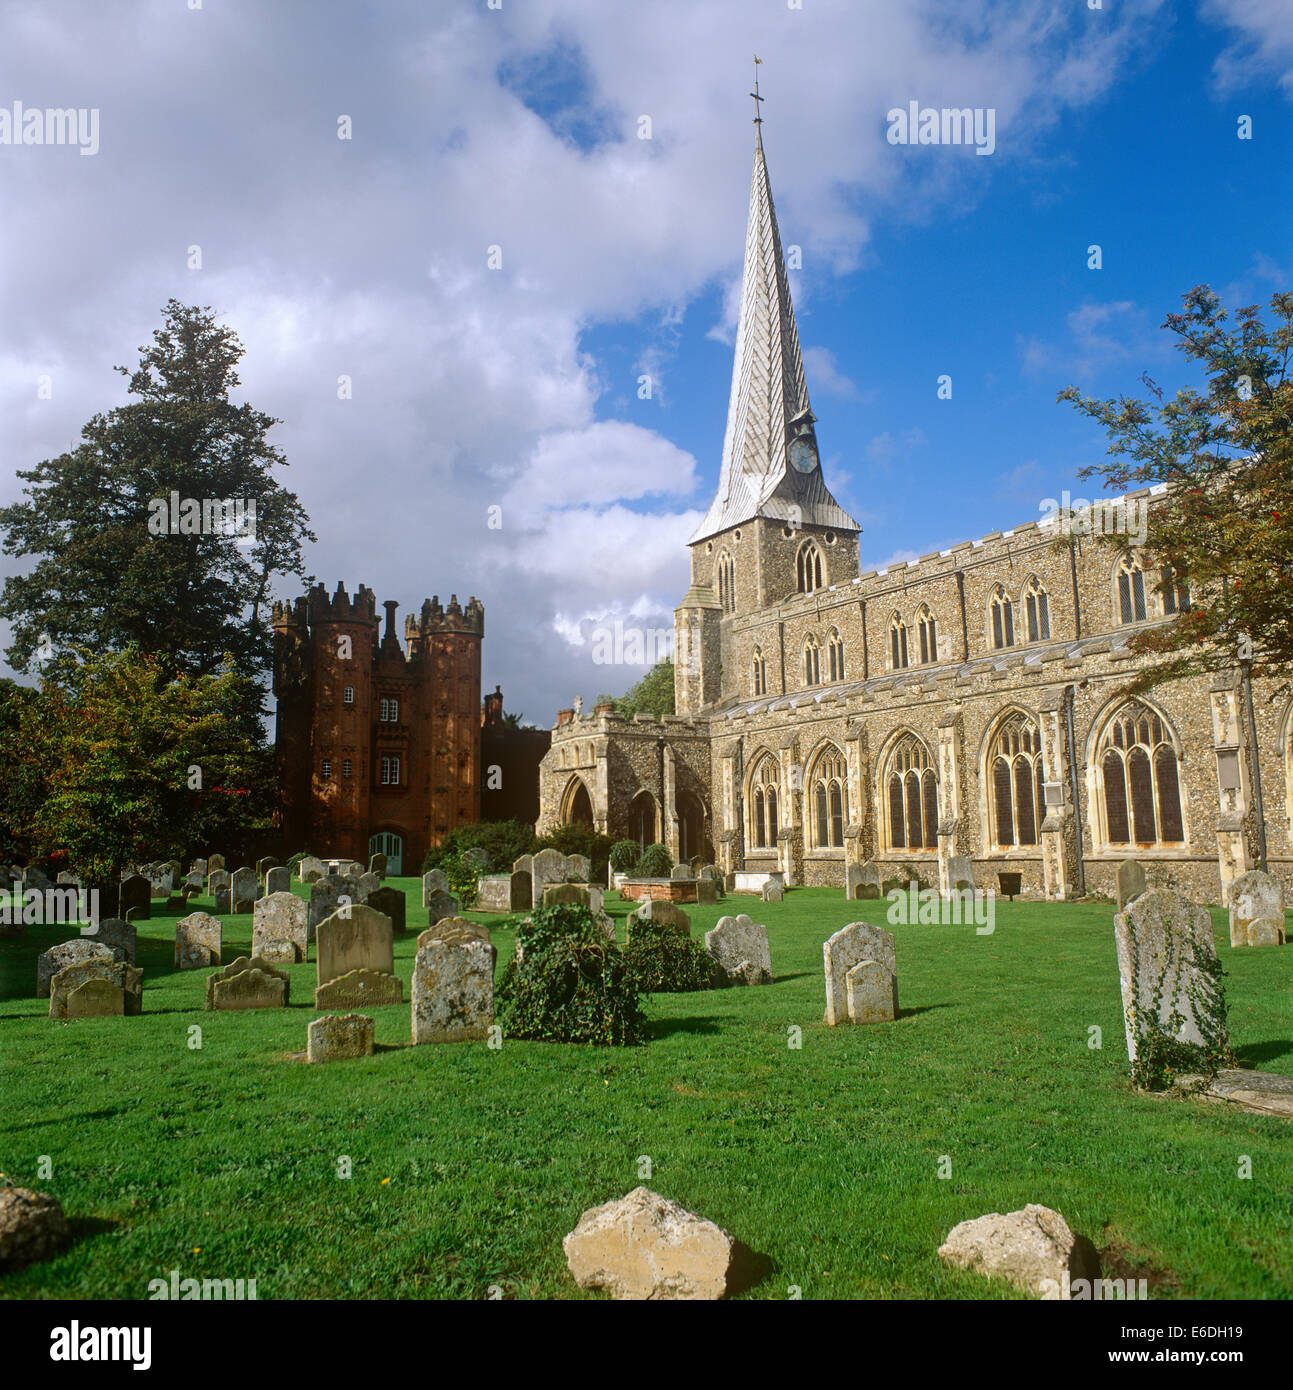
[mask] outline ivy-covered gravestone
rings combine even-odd
[[[1155,1090],[1169,1084],[1174,1074],[1189,1072],[1211,1075],[1231,1061],[1224,994],[1210,914],[1204,907],[1190,903],[1165,888],[1151,888],[1137,897],[1113,917],[1128,1051],[1134,1083]]]

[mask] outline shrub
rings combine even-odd
[[[506,1035],[520,1039],[621,1046],[644,1043],[647,1024],[624,952],[606,937],[601,924],[588,909],[576,904],[537,909],[517,926],[518,956],[510,961],[495,992],[500,1005],[498,1019]]]
[[[619,840],[613,844],[609,853],[609,866],[617,872],[628,873],[633,870],[641,853],[640,847],[634,840]]]
[[[677,993],[717,988],[716,964],[699,943],[670,924],[647,920],[634,921],[631,940],[625,951],[629,972],[637,989],[644,993],[664,992]]]
[[[643,851],[637,862],[633,871],[635,878],[653,878],[668,877],[671,871],[673,862],[670,852],[665,845],[657,843],[649,846]]]
[[[458,827],[448,834],[441,845],[427,852],[421,873],[437,868],[449,874],[442,861],[448,857],[461,856],[468,850],[480,850],[488,859],[488,864],[480,867],[479,873],[510,873],[515,860],[533,851],[537,843],[532,826],[513,820],[498,822],[476,822]]]
[[[595,831],[591,826],[579,824],[568,824],[556,828],[536,842],[535,849],[552,848],[565,855],[582,854],[590,860],[590,881],[594,883],[605,883],[607,878],[608,858],[612,842],[609,836]]]
[[[475,904],[477,894],[477,880],[482,872],[478,865],[463,858],[464,850],[446,850],[444,845],[429,851],[424,859],[421,873],[425,874],[432,869],[439,869],[444,875],[450,891],[464,909]]]

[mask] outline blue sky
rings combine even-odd
[[[67,449],[90,416],[123,402],[114,363],[133,364],[169,297],[211,306],[242,338],[244,397],[282,421],[273,434],[318,537],[306,565],[326,585],[365,583],[407,615],[429,596],[476,595],[486,604],[485,687],[502,684],[508,706],[545,725],[575,696],[624,691],[644,668],[598,664],[597,631],[616,623],[666,630],[689,580],[685,543],[713,494],[723,439],[751,163],[751,54],[760,54],[766,147],[783,242],[803,249],[792,284],[827,478],[863,525],[864,568],[1025,522],[1104,452],[1103,438],[1054,395],[1070,381],[1101,396],[1136,391],[1145,368],[1173,389],[1188,372],[1159,326],[1189,287],[1207,281],[1233,305],[1265,300],[1293,278],[1293,7],[1285,0],[963,0],[659,0],[649,5],[587,0],[451,0],[208,0],[198,11],[172,0],[8,0],[0,62],[0,106],[80,106],[100,113],[99,152],[0,146],[0,502],[20,495],[16,471]],[[887,143],[886,111],[909,102],[996,111],[996,152]],[[1086,269],[1088,244],[1103,247],[1104,269]],[[1253,140],[1236,139],[1238,116],[1252,116]],[[636,395],[643,371],[656,382],[651,401]],[[935,398],[942,373],[953,377],[952,400]]]

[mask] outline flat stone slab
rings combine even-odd
[[[1200,1076],[1180,1076],[1173,1085],[1177,1090],[1200,1099],[1231,1104],[1240,1109],[1254,1113],[1293,1119],[1293,1077],[1244,1069],[1224,1069],[1211,1078]]]

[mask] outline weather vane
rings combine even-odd
[[[761,60],[754,54],[754,62],[756,66],[754,81],[754,91],[749,94],[756,101],[754,124],[761,124],[760,105],[765,99],[759,96],[757,66],[761,64]]]

